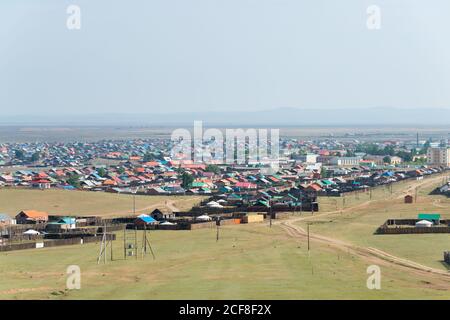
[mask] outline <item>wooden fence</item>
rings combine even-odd
[[[102,235],[99,236],[81,237],[66,239],[59,239],[43,241],[31,242],[26,243],[6,244],[0,246],[0,252],[7,251],[21,250],[51,247],[60,246],[81,244],[88,243],[97,242],[102,240]],[[107,240],[116,240],[116,234],[107,234]]]
[[[414,219],[390,219],[381,226],[376,230],[376,234],[418,234],[441,233],[450,233],[450,228],[448,220],[441,220],[439,225],[434,225],[430,227],[415,227],[415,223],[420,220]]]
[[[193,207],[190,212],[184,213],[176,213],[177,216],[193,216],[206,214],[220,214],[240,212],[295,212],[305,211],[308,212],[312,211],[316,212],[319,211],[319,205],[317,202],[303,204],[302,208],[299,206],[279,205],[275,205],[271,208],[264,206],[248,206],[226,207],[221,208],[199,207]]]
[[[241,223],[241,219],[222,219],[224,220],[219,220],[217,221],[219,225],[234,225],[239,224]]]
[[[396,228],[381,228],[377,229],[377,234],[420,234],[439,233],[450,233],[450,227],[421,227],[405,228],[400,227]]]

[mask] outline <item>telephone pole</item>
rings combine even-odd
[[[272,225],[272,208],[273,204],[272,200],[269,200],[270,209],[269,211],[270,219],[269,221],[270,225],[269,225],[271,229]]]
[[[220,241],[219,240],[219,224],[217,224],[216,227],[216,242]]]
[[[308,222],[307,227],[307,249],[309,253],[310,250],[310,233],[309,228],[310,230],[310,225]]]
[[[136,194],[138,190],[138,187],[137,187],[133,189],[132,188],[131,192],[133,196],[133,214],[135,217],[136,213]]]

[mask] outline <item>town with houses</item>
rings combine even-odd
[[[433,142],[429,140],[421,141],[404,141],[362,142],[355,140],[341,142],[337,140],[305,141],[286,137],[281,140],[279,170],[271,174],[264,174],[263,165],[253,164],[195,163],[191,160],[172,160],[170,151],[173,146],[172,141],[163,139],[61,143],[5,143],[0,145],[0,159],[1,163],[0,188],[61,189],[76,192],[101,192],[155,196],[174,195],[202,195],[210,199],[203,212],[218,210],[231,206],[238,207],[235,211],[256,211],[268,211],[278,207],[278,211],[319,211],[317,196],[330,196],[339,197],[347,193],[366,192],[371,188],[381,185],[387,185],[406,179],[417,179],[447,170],[450,164],[450,150],[445,141]],[[18,224],[33,221],[34,211],[29,211],[29,217],[24,220],[22,210],[17,217],[9,217],[6,213],[2,213],[3,221],[15,219]],[[37,222],[42,217],[37,213]]]
[[[431,173],[450,164],[450,150],[443,141],[435,143],[429,141],[404,143],[393,141],[362,143],[356,140],[348,142],[340,142],[335,140],[315,141],[303,141],[295,139],[283,139],[280,146],[279,171],[269,175],[262,174],[261,165],[212,163],[195,163],[191,160],[172,159],[170,151],[173,145],[170,140],[156,139],[154,140],[110,141],[70,143],[8,143],[0,145],[0,186],[44,189],[57,188],[72,190],[99,191],[123,193],[137,192],[152,195],[177,194],[208,194],[217,193],[232,194],[253,191],[282,191],[293,187],[312,188],[321,193],[328,194],[347,192],[408,177],[414,177]],[[187,175],[192,176],[192,182],[182,178]]]

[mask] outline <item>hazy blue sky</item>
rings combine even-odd
[[[3,114],[58,113],[153,112],[248,110],[259,110],[281,107],[316,108],[390,106],[403,107],[450,107],[450,0],[326,0],[71,0],[1,0],[0,5],[0,109]],[[371,31],[366,28],[367,6],[377,4],[382,10],[381,30]],[[67,7],[70,3],[81,7],[81,30],[66,29]]]

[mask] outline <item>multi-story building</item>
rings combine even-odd
[[[402,158],[397,156],[391,156],[390,159],[390,164],[393,165],[397,165],[402,163]]]
[[[450,148],[444,147],[429,147],[427,151],[427,164],[431,165],[446,166],[450,166]]]
[[[335,157],[331,158],[330,164],[340,166],[357,166],[360,164],[361,158],[359,157]]]
[[[384,163],[384,157],[386,156],[376,155],[365,155],[364,158],[364,160],[371,161],[376,165],[383,165]]]
[[[298,160],[304,163],[311,164],[317,163],[317,161],[318,155],[316,154],[309,153],[305,155],[300,155],[296,157],[296,160]]]

